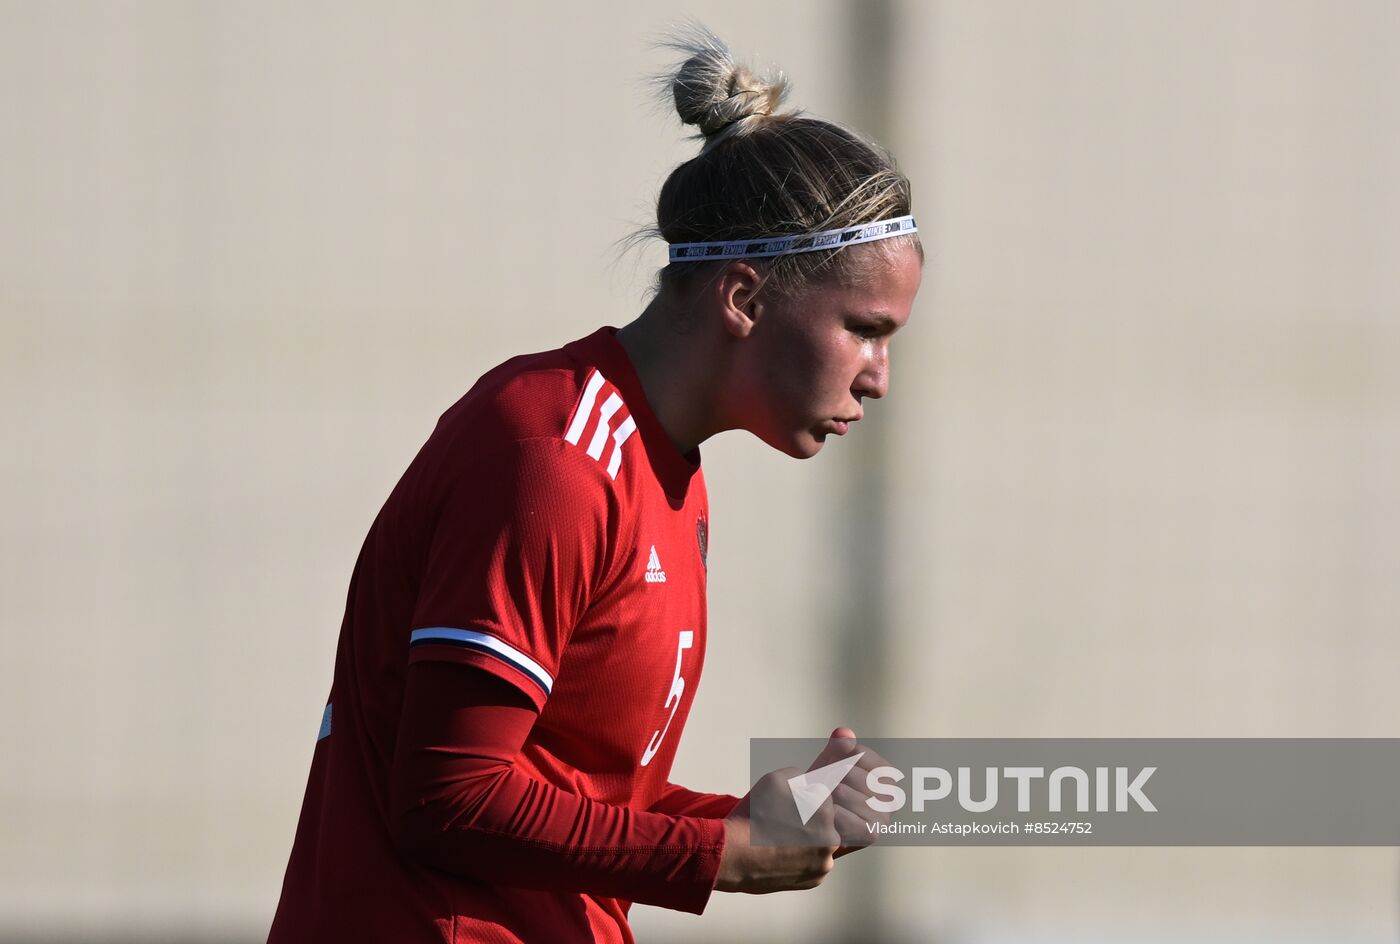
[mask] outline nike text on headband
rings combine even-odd
[[[849,245],[876,241],[917,232],[917,227],[913,216],[908,215],[895,218],[810,234],[727,241],[680,243],[669,244],[669,262],[706,261],[774,256],[839,248]]]

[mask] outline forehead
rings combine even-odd
[[[921,281],[923,265],[922,254],[915,245],[905,243],[891,251],[876,251],[879,244],[851,247],[850,252],[865,252],[846,269],[855,277],[831,278],[814,283],[804,295],[805,304],[838,308],[855,313],[885,316],[900,324],[906,319]]]

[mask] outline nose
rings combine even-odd
[[[863,397],[882,398],[888,393],[890,372],[889,349],[887,343],[874,346],[861,371],[857,376],[852,386],[852,393],[859,399]]]

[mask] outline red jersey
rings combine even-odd
[[[423,660],[464,663],[511,683],[540,711],[514,765],[554,788],[617,807],[706,817],[685,824],[696,840],[666,848],[667,891],[647,890],[657,904],[700,912],[712,889],[723,839],[721,817],[735,798],[690,794],[666,781],[704,662],[706,635],[707,499],[697,451],[686,457],[676,449],[647,404],[640,381],[610,327],[555,351],[518,357],[490,371],[443,416],[375,519],[356,564],[337,650],[334,676],[271,941],[629,941],[626,897],[498,885],[421,865],[394,845],[387,794],[408,665]]]

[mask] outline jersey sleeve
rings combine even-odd
[[[717,882],[725,844],[724,825],[719,811],[682,815],[636,810],[592,800],[531,777],[514,765],[536,719],[535,711],[501,682],[453,666],[422,664],[410,667],[391,777],[392,832],[399,850],[444,871],[489,884],[606,896],[695,913],[703,912]]]
[[[409,642],[409,662],[440,660],[474,665],[518,687],[540,710],[549,696],[569,635],[610,572],[616,545],[616,499],[600,466],[559,439],[530,439],[480,455],[441,476],[438,509],[413,616]]]
[[[691,816],[725,819],[741,801],[741,797],[728,794],[716,794],[697,792],[676,784],[667,782],[659,797],[648,809],[653,812],[682,816]]]

